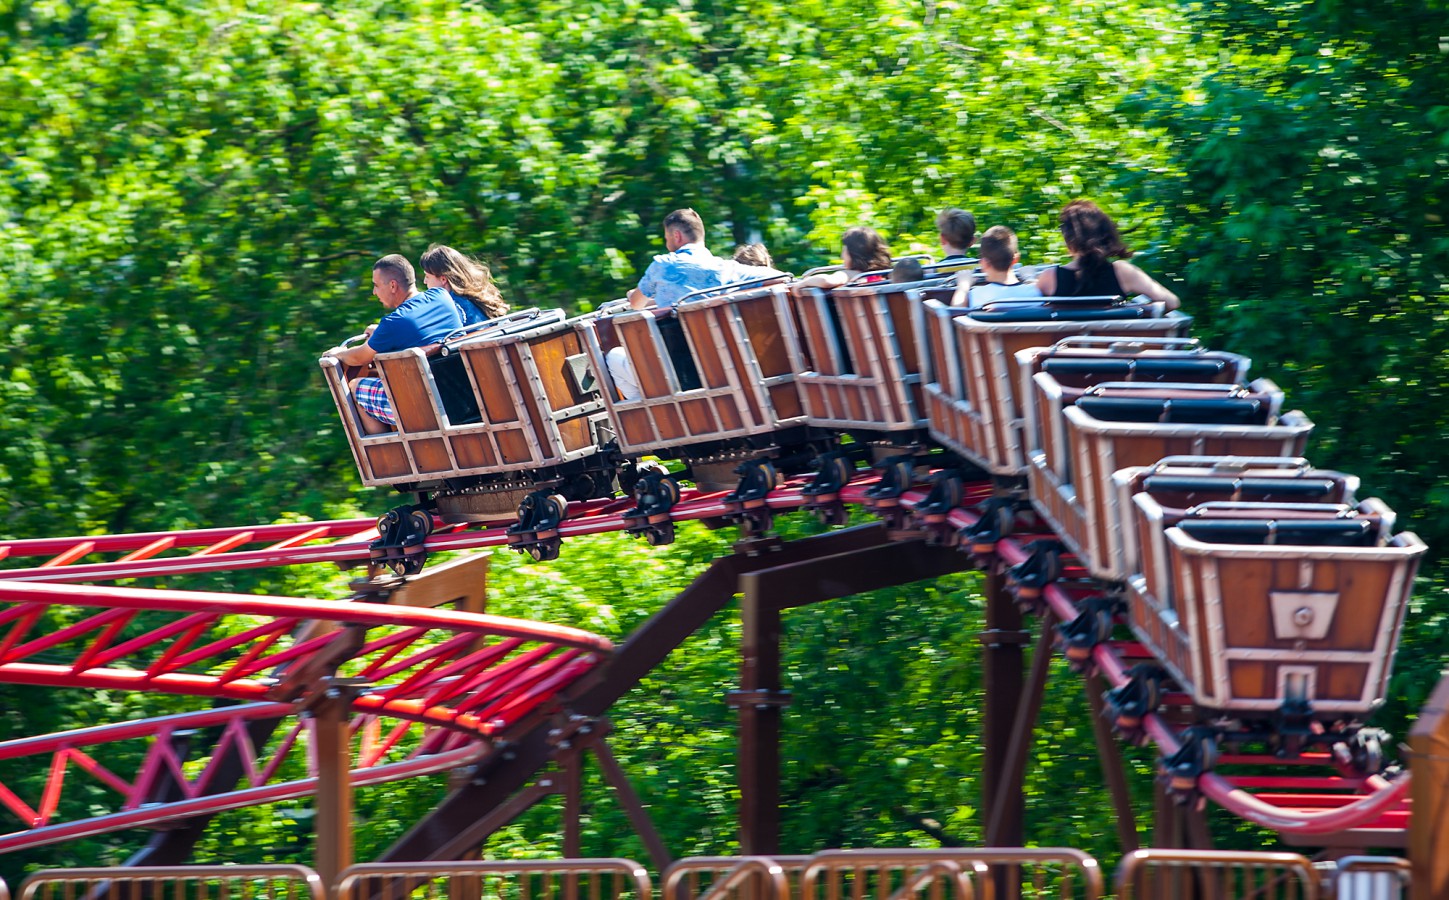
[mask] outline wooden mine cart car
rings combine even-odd
[[[806,369],[798,376],[809,424],[853,433],[871,438],[908,444],[925,433],[926,415],[921,383],[921,362],[917,339],[919,299],[912,297],[923,285],[882,283],[845,285],[829,291],[810,286],[793,286],[790,300],[798,325]]]
[[[1314,720],[1327,724],[1360,721],[1382,702],[1417,566],[1426,548],[1412,532],[1393,534],[1395,516],[1381,501],[1355,501],[1356,478],[1309,467],[1300,459],[1173,458],[1153,466],[1119,471],[1115,479],[1119,491],[1132,494],[1131,523],[1141,551],[1127,586],[1132,630],[1157,657],[1203,713],[1247,719]]]
[[[1033,374],[1041,447],[1032,450],[1029,483],[1033,505],[1095,578],[1117,581],[1126,579],[1121,531],[1125,516],[1109,480],[1117,469],[1150,464],[1171,455],[1298,456],[1313,425],[1300,411],[1279,414],[1283,395],[1272,382],[1262,378],[1247,387],[1235,384],[1107,382],[1084,389],[1066,387],[1047,371]]]
[[[931,435],[938,442],[995,475],[1024,476],[1028,466],[1024,404],[1031,398],[1019,395],[1015,353],[1028,348],[1046,346],[1072,335],[1109,335],[1125,338],[1184,337],[1192,320],[1175,312],[1164,314],[1162,304],[1135,302],[1113,297],[1054,298],[997,301],[975,310],[949,306],[938,298],[927,297],[923,307],[923,355],[928,358],[924,388]]]
[[[365,485],[386,485],[432,498],[445,521],[485,520],[514,511],[522,494],[539,482],[554,483],[569,500],[608,495],[612,468],[596,458],[610,431],[604,406],[588,376],[575,324],[564,320],[562,312],[529,310],[496,320],[481,330],[437,345],[376,355],[372,367],[383,382],[397,417],[397,428],[374,436],[364,432],[342,368],[335,358],[320,360]]]
[[[697,476],[705,478],[712,461],[723,467],[778,445],[781,433],[804,427],[803,409],[796,382],[799,355],[782,284],[766,282],[690,294],[672,307],[633,311],[628,309],[580,322],[578,330],[603,387],[602,398],[616,426],[618,447],[625,456],[652,455],[690,460]],[[610,365],[611,355],[616,367],[624,359],[638,381],[640,397],[624,398]]]

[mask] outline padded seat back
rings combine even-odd
[[[1154,309],[1148,305],[1127,305],[1096,308],[1083,308],[1044,303],[1026,306],[1010,307],[996,307],[991,305],[969,312],[970,317],[978,321],[994,323],[1013,323],[1051,321],[1075,321],[1080,322],[1136,320],[1154,317]]]
[[[1095,418],[1104,421],[1121,422],[1230,425],[1268,425],[1272,407],[1262,399],[1250,397],[1167,398],[1085,395],[1076,400],[1076,406]]]
[[[1295,519],[1184,518],[1176,525],[1187,535],[1205,543],[1257,545],[1277,545],[1351,547],[1372,547],[1377,542],[1377,531],[1369,518]]]

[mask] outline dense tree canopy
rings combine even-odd
[[[385,509],[386,495],[361,490],[314,363],[320,352],[377,317],[366,271],[376,256],[446,242],[488,258],[513,304],[587,309],[625,292],[660,245],[658,223],[668,209],[689,204],[704,213],[716,251],[758,235],[796,272],[833,258],[847,226],[871,223],[899,249],[934,246],[934,211],[955,204],[1017,229],[1028,262],[1056,259],[1055,210],[1074,196],[1092,196],[1119,218],[1144,267],[1177,289],[1210,342],[1249,354],[1317,423],[1313,460],[1357,473],[1437,547],[1449,545],[1439,440],[1449,429],[1449,230],[1449,72],[1444,0],[1377,3],[1087,1],[1055,6],[1013,0],[779,4],[748,0],[504,2],[18,0],[0,6],[0,276],[10,307],[0,322],[0,535],[25,536],[232,524]],[[979,599],[965,577],[791,613],[787,848],[931,841],[923,817],[964,841],[979,840]],[[732,850],[732,730],[722,694],[732,682],[737,619],[724,615],[616,711],[629,767],[649,802],[679,812],[665,835],[677,854]],[[569,543],[570,569],[500,560],[493,608],[623,635],[727,545],[723,536],[687,529],[679,547],[661,552],[613,538]],[[1113,854],[1079,680],[1057,672],[1031,779],[1033,838]],[[1399,734],[1445,658],[1443,578],[1433,571],[1419,594],[1385,723]],[[288,858],[310,838],[305,809],[225,816],[199,851],[205,858]],[[87,697],[70,704],[31,704],[7,688],[2,738],[164,709],[157,698]],[[431,781],[374,792],[360,800],[362,854],[379,851],[442,792]],[[135,835],[37,854],[18,863],[115,861]],[[312,571],[273,577],[266,590],[343,596],[342,579]],[[591,812],[590,851],[614,853],[624,817],[605,802]],[[543,814],[497,839],[494,852],[542,852]]]

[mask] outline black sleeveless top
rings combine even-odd
[[[1054,293],[1058,296],[1121,296],[1124,292],[1116,276],[1114,266],[1110,264],[1098,268],[1082,277],[1084,273],[1056,265],[1056,287]]]

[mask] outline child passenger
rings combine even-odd
[[[892,259],[889,247],[881,236],[873,229],[861,225],[848,230],[842,237],[841,268],[837,270],[818,274],[804,278],[798,284],[829,289],[846,284],[868,273],[874,273],[863,279],[863,283],[874,283],[886,281],[887,276],[883,272],[891,267]]]
[[[733,254],[733,261],[740,264],[767,268],[773,268],[773,260],[767,248],[762,243],[745,243],[737,246]]]
[[[925,278],[923,266],[918,259],[908,257],[896,261],[891,269],[890,279],[891,283],[910,283],[920,281]]]
[[[990,227],[982,236],[979,247],[979,266],[986,282],[972,286],[968,283],[958,286],[951,305],[977,308],[999,299],[1040,297],[1042,293],[1036,284],[1023,282],[1017,277],[1015,267],[1020,258],[1017,236],[1011,229],[1001,225]]]

